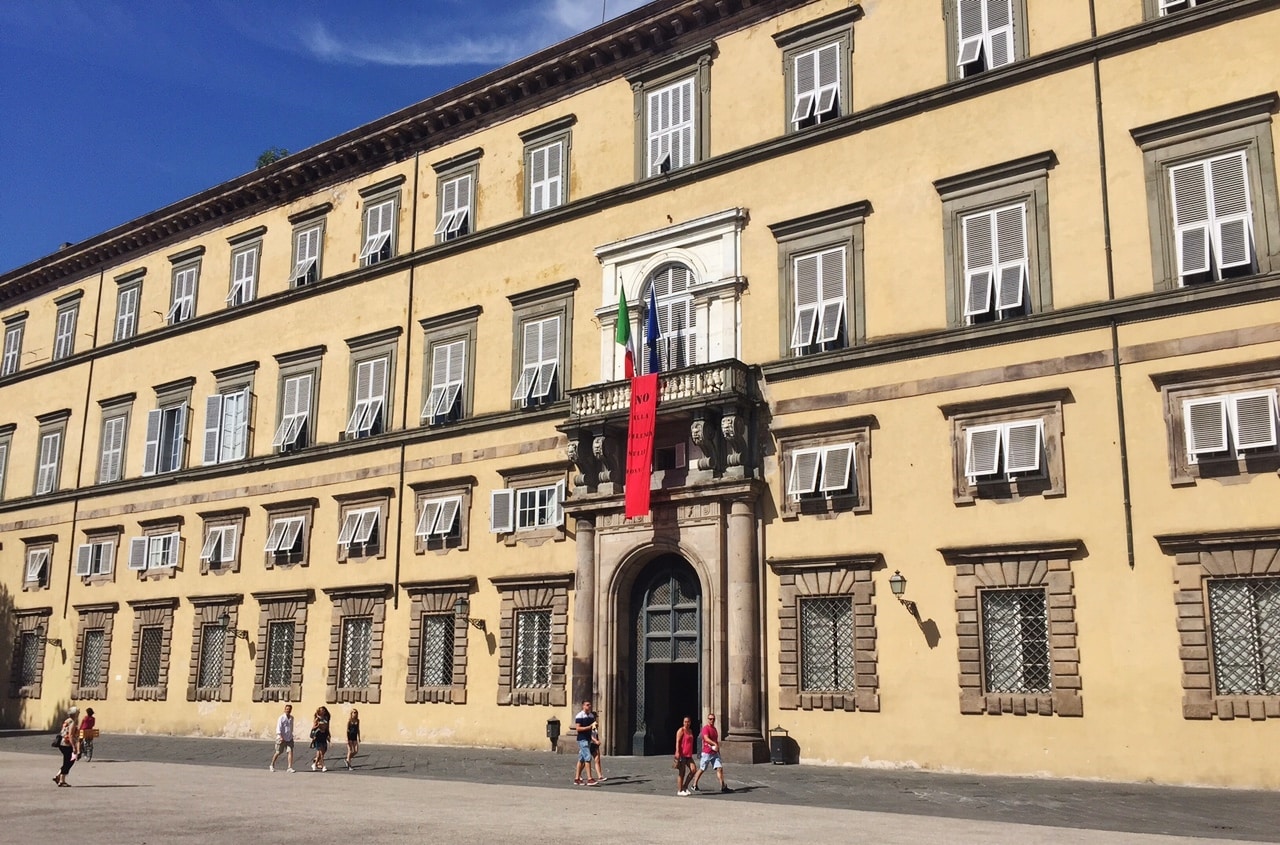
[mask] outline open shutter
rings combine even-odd
[[[652,176],[671,168],[670,138],[665,131],[671,122],[671,95],[669,89],[650,93],[648,97],[648,175]]]
[[[1214,246],[1220,270],[1253,264],[1252,227],[1245,152],[1241,152],[1215,158],[1209,161],[1215,222]]]
[[[100,550],[98,562],[98,574],[105,575],[111,574],[113,567],[113,561],[115,550],[115,540],[108,540],[97,544]]]
[[[1027,277],[1027,251],[1025,218],[1026,214],[1025,203],[1000,209],[994,211],[998,272],[998,284],[996,298],[996,307],[1002,310],[1022,307]]]
[[[352,409],[346,427],[345,431],[348,436],[357,436],[366,426],[365,422],[369,409],[369,399],[372,381],[372,362],[365,361],[358,364],[356,368],[356,383],[354,392]]]
[[[513,530],[514,516],[515,490],[507,488],[491,490],[490,525],[490,533],[509,533]]]
[[[437,344],[432,351],[432,371],[430,391],[422,412],[422,417],[434,422],[446,412],[442,407],[442,401],[447,390],[453,344]]]
[[[219,551],[223,541],[223,531],[221,527],[210,528],[201,552],[201,560],[211,562],[218,562],[221,558]]]
[[[222,438],[219,460],[223,462],[243,459],[247,452],[247,438],[250,397],[249,390],[247,388],[223,396],[222,427]]]
[[[434,533],[435,524],[439,515],[442,503],[440,499],[432,499],[423,501],[421,512],[415,531],[416,536],[425,539]]]
[[[999,68],[1014,61],[1014,44],[1012,0],[985,0],[987,53],[988,58],[987,65],[988,69]]]
[[[839,43],[834,43],[825,46],[816,51],[817,98],[814,112],[820,118],[833,112],[837,108],[840,84],[839,63]]]
[[[566,484],[564,480],[560,480],[550,488],[550,494],[547,504],[547,525],[554,526],[562,526],[564,517],[563,503],[566,493]]]
[[[976,426],[966,430],[966,477],[973,478],[998,473],[1001,449],[1001,425],[991,426]]]
[[[58,460],[61,441],[61,432],[52,432],[42,436],[40,440],[39,460],[36,489],[37,495],[52,492],[57,489]]]
[[[176,568],[179,563],[179,558],[181,542],[181,538],[179,533],[176,532],[166,535],[166,555],[164,565],[169,568]]]
[[[87,577],[92,574],[93,544],[82,544],[77,547],[76,574],[79,577]]]
[[[523,342],[521,372],[512,398],[516,401],[523,401],[527,399],[538,374],[539,355],[542,347],[542,339],[543,323],[539,321],[525,322],[523,329]]]
[[[299,546],[299,541],[302,530],[304,526],[304,517],[293,517],[286,520],[284,531],[277,550],[281,552],[290,552]]]
[[[446,417],[454,411],[460,400],[460,396],[463,385],[466,350],[466,345],[464,341],[458,341],[449,345],[451,351],[448,357],[446,376],[446,389],[438,413]]]
[[[1199,455],[1224,452],[1227,448],[1227,400],[1223,397],[1212,397],[1203,399],[1192,399],[1184,401],[1184,417],[1187,453],[1191,458]]]
[[[299,385],[299,380],[295,378],[289,378],[284,381],[281,402],[281,416],[279,425],[272,444],[274,448],[282,448],[290,444],[289,434],[292,427]]]
[[[971,317],[988,313],[991,309],[993,278],[993,215],[987,211],[962,217],[962,233],[964,245],[965,297],[964,316]]]
[[[125,428],[125,418],[121,416],[112,418],[106,421],[103,439],[103,452],[100,465],[100,481],[107,482],[119,480],[122,476],[122,462]]]
[[[363,428],[365,433],[385,430],[385,426],[383,422],[388,373],[389,357],[380,357],[370,362],[369,408],[367,412]]]
[[[1255,448],[1275,447],[1277,443],[1277,392],[1272,390],[1235,394],[1232,398],[1232,413],[1235,447],[1240,450]]]
[[[832,343],[840,338],[846,299],[845,294],[845,254],[843,248],[827,251],[819,255],[820,263],[821,296],[822,300],[819,328],[817,340],[823,343]]]
[[[362,511],[360,517],[360,522],[354,538],[355,542],[363,545],[368,544],[375,535],[380,515],[380,509],[376,508],[369,508]]]
[[[854,461],[854,444],[840,444],[826,447],[823,451],[822,460],[823,469],[820,489],[827,493],[844,491],[849,489]]]
[[[545,147],[546,161],[546,168],[544,194],[545,200],[544,208],[554,208],[562,205],[563,187],[563,166],[565,145],[563,141],[558,141]]]
[[[439,536],[446,536],[452,531],[460,511],[461,497],[452,497],[441,501],[439,512],[432,532]]]
[[[223,396],[218,394],[207,397],[206,404],[204,435],[203,464],[209,465],[218,463],[221,450]]]
[[[360,524],[362,512],[358,510],[353,510],[346,513],[343,522],[338,540],[338,545],[343,547],[348,546],[352,543]]]
[[[1040,462],[1042,438],[1042,420],[1011,422],[1006,427],[1004,440],[1005,452],[1005,472],[1009,474],[1037,472],[1040,468]]]
[[[817,95],[818,60],[817,51],[810,51],[794,56],[794,106],[791,118],[793,123],[799,123],[812,115]]]
[[[1203,161],[1170,168],[1178,267],[1180,277],[1207,272],[1210,268],[1209,245],[1209,216],[1206,166]]]
[[[552,394],[558,364],[560,341],[560,319],[558,315],[543,320],[540,340],[539,357],[540,363],[532,393],[535,398],[544,398]]]
[[[690,79],[676,86],[674,93],[673,112],[678,124],[672,143],[673,169],[690,165],[695,161],[695,126],[693,114],[694,92],[694,81]]]
[[[220,563],[230,563],[234,562],[236,556],[238,544],[238,525],[230,525],[223,528],[223,536],[221,546],[221,552]]]
[[[530,151],[530,212],[537,214],[547,207],[546,195],[547,187],[547,161],[549,149],[545,147]]]
[[[794,258],[795,315],[791,343],[792,349],[804,349],[812,344],[817,321],[820,295],[819,290],[819,255],[813,254]]]
[[[135,537],[130,539],[130,547],[128,565],[129,570],[139,571],[146,570],[148,565],[149,539],[146,537]]]
[[[264,553],[274,553],[282,550],[281,543],[284,537],[286,527],[289,521],[288,519],[277,519],[272,522],[268,537],[264,546]]]
[[[958,11],[958,56],[957,65],[962,68],[978,60],[981,56],[984,43],[983,8],[983,0],[956,0]]]
[[[788,481],[787,491],[789,495],[797,497],[806,493],[812,493],[816,488],[821,450],[814,448],[795,449],[791,456],[791,469]]]

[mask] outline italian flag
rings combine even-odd
[[[624,347],[624,371],[626,379],[632,379],[635,375],[636,347],[631,334],[631,327],[627,303],[625,296],[625,290],[620,288],[619,297],[619,302],[615,340],[619,345]]]

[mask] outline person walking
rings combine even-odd
[[[79,759],[86,759],[91,761],[93,756],[93,740],[97,737],[96,722],[93,708],[86,708],[86,715],[81,719],[80,728],[80,744]]]
[[[607,778],[603,775],[602,768],[602,752],[598,721],[590,732],[589,747],[595,772],[595,777],[597,782],[604,782]],[[590,767],[587,772],[590,773]]]
[[[78,714],[78,707],[72,706],[67,711],[67,715],[60,728],[57,747],[62,755],[63,762],[58,775],[52,779],[60,788],[71,785],[65,780],[78,756],[80,739]]]
[[[291,773],[295,772],[293,763],[294,749],[294,727],[291,704],[286,704],[282,713],[277,721],[274,752],[268,767],[270,772],[275,772],[275,764],[281,753],[287,753],[287,771]]]
[[[676,734],[675,743],[675,766],[677,773],[677,796],[686,797],[692,794],[688,791],[689,783],[693,775],[694,734],[691,728],[691,717],[685,716]]]
[[[311,767],[313,771],[326,772],[325,758],[330,740],[330,715],[326,706],[320,706],[315,712],[313,719],[313,725],[311,729],[311,747],[316,751]]]
[[[574,785],[584,785],[583,773],[585,768],[586,777],[585,785],[592,786],[597,785],[596,779],[591,776],[591,768],[592,756],[590,748],[591,735],[596,726],[597,716],[592,710],[592,704],[590,700],[583,700],[582,709],[574,718],[575,728],[579,751],[579,756],[576,764]]]
[[[723,765],[720,757],[718,732],[715,726],[715,713],[707,713],[706,722],[700,733],[702,741],[702,747],[699,767],[689,791],[693,793],[700,792],[699,783],[703,774],[709,767],[713,767],[720,784],[720,792],[725,793],[732,793],[732,789],[726,785],[723,772]]]
[[[360,737],[360,726],[358,709],[353,708],[350,713],[346,729],[347,749],[345,763],[348,770],[352,770],[351,760],[358,753]]]

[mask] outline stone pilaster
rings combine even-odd
[[[741,499],[731,501],[727,530],[727,585],[727,633],[728,653],[726,681],[728,689],[728,707],[726,732],[722,749],[725,759],[737,762],[761,762],[768,759],[768,749],[762,733],[760,713],[760,623],[758,603],[759,577],[755,544],[755,518],[752,501]]]
[[[576,521],[576,561],[574,607],[574,630],[572,648],[572,704],[579,705],[585,699],[595,700],[594,689],[594,670],[596,599],[595,523],[593,517],[579,517]]]

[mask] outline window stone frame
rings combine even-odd
[[[333,203],[326,202],[289,215],[287,219],[291,226],[290,243],[290,253],[291,259],[286,283],[289,290],[319,284],[324,278],[323,268],[326,250],[325,243],[328,213],[333,209]],[[293,278],[299,260],[298,256],[299,236],[314,229],[319,231],[316,263],[312,272],[315,277],[309,281],[299,281]]]
[[[874,571],[883,568],[883,556],[878,553],[810,558],[770,558],[767,563],[779,580],[778,593],[779,649],[778,672],[778,707],[783,710],[833,710],[879,712],[880,706]],[[801,689],[800,663],[801,655],[800,602],[804,597],[851,597],[854,614],[855,688],[844,692],[808,692]]]
[[[112,638],[116,614],[119,610],[119,602],[109,602],[72,606],[78,615],[76,639],[73,655],[72,674],[72,698],[79,700],[107,700],[110,680],[110,661]],[[99,657],[99,684],[87,687],[83,682],[84,645],[87,632],[100,629],[103,633],[102,651]]]
[[[957,0],[942,0],[942,12],[946,34],[947,82],[952,83],[983,77],[1026,60],[1030,56],[1028,27],[1027,0],[1012,0],[1012,20],[1014,31],[1014,56],[1010,62],[1000,68],[990,69],[974,76],[966,77],[962,76],[958,65],[959,55],[959,32]]]
[[[306,649],[306,626],[309,607],[316,600],[313,588],[299,590],[275,591],[251,594],[259,606],[256,637],[255,670],[252,698],[253,702],[268,702],[277,701],[296,702],[302,699],[303,672]],[[294,622],[294,644],[291,668],[291,682],[287,689],[267,686],[270,625],[275,622]]]
[[[424,333],[424,357],[422,399],[419,421],[420,426],[432,427],[430,416],[424,413],[432,388],[434,350],[436,346],[462,341],[465,345],[464,381],[459,399],[460,407],[459,421],[474,415],[475,404],[476,342],[478,334],[478,320],[483,311],[482,306],[476,305],[434,317],[425,318],[419,321]],[[444,422],[436,425],[442,427],[454,423]]]
[[[498,706],[515,706],[536,705],[562,707],[567,705],[567,671],[569,592],[574,583],[574,573],[550,573],[513,576],[494,576],[489,579],[500,595],[499,666],[497,701]],[[550,687],[537,689],[515,688],[515,621],[517,612],[527,610],[551,610]]]
[[[1074,401],[1070,389],[1051,390],[942,405],[939,409],[951,427],[953,500],[956,505],[971,505],[980,499],[1019,500],[1032,497],[1053,498],[1066,496],[1064,448],[1063,405]],[[1043,419],[1042,475],[1023,475],[1011,480],[1005,477],[971,483],[966,475],[966,430],[972,427],[1034,418]]]
[[[769,225],[778,246],[779,316],[780,355],[784,358],[812,358],[816,354],[801,354],[790,346],[795,313],[794,294],[794,259],[809,254],[842,247],[845,257],[845,326],[848,349],[865,343],[867,338],[864,259],[865,247],[865,222],[872,209],[869,201],[861,201]]]
[[[167,697],[173,638],[174,611],[180,600],[176,597],[127,601],[133,612],[133,630],[131,640],[128,682],[126,701],[166,701]],[[139,687],[139,664],[143,629],[158,626],[162,631],[158,685],[154,687]]]
[[[124,525],[110,525],[84,529],[85,544],[98,544],[109,541],[114,544],[113,557],[111,563],[111,572],[106,574],[92,573],[88,576],[73,576],[86,586],[115,583],[116,573],[119,568],[124,538]]]
[[[454,604],[459,599],[469,599],[469,594],[475,591],[476,581],[473,576],[460,579],[450,579],[401,583],[402,587],[410,597],[410,630],[405,697],[405,703],[438,703],[463,705],[467,703],[468,619],[455,615]],[[422,619],[424,615],[447,614],[454,618],[452,672],[451,684],[446,687],[421,685]],[[482,632],[479,637],[482,643],[487,639],[487,632]]]
[[[121,481],[126,478],[125,467],[127,467],[129,438],[133,403],[137,400],[135,392],[98,401],[101,411],[101,420],[98,440],[97,461],[95,480],[98,485]],[[107,445],[106,436],[109,421],[123,418],[123,427],[119,465],[119,477],[114,479],[103,479],[103,462]]]
[[[1230,720],[1244,717],[1254,721],[1280,718],[1280,695],[1256,695],[1218,694],[1214,683],[1212,641],[1209,613],[1207,581],[1214,578],[1280,576],[1280,527],[1253,530],[1155,536],[1162,552],[1174,556],[1173,577],[1183,696],[1182,707],[1183,718],[1189,720]]]
[[[1203,456],[1194,463],[1190,461],[1186,446],[1184,400],[1255,390],[1280,389],[1280,357],[1249,362],[1151,374],[1153,385],[1161,392],[1171,486],[1194,486],[1199,480],[1248,481],[1257,476],[1280,472],[1280,447],[1239,457],[1234,454],[1219,457]]]
[[[195,408],[193,404],[193,392],[196,379],[192,376],[157,385],[153,388],[156,397],[154,409],[162,411],[181,405],[186,408],[183,421],[182,442],[182,451],[178,458],[176,467],[160,469],[160,447],[157,445],[156,464],[154,471],[150,474],[146,473],[145,427],[144,432],[143,469],[141,476],[156,477],[181,473],[189,466],[191,458],[191,432],[195,415]],[[162,415],[161,420],[160,442],[163,442],[164,431]]]
[[[648,122],[647,95],[653,91],[689,78],[694,79],[694,131],[693,160],[686,167],[695,165],[710,158],[711,110],[711,67],[718,55],[718,47],[714,41],[709,41],[647,65],[640,71],[625,77],[633,93],[634,151],[634,170],[636,182],[669,177],[671,173],[648,175]]]
[[[568,466],[564,463],[557,462],[511,469],[498,469],[503,481],[503,488],[515,491],[527,489],[553,486],[563,481],[565,485],[566,499],[571,489],[567,476]],[[568,517],[565,511],[565,502],[561,501],[562,519],[560,526],[546,526],[523,530],[517,528],[514,519],[512,531],[496,535],[506,547],[514,547],[521,543],[535,548],[547,542],[565,542],[568,537]]]
[[[170,264],[170,293],[166,315],[166,325],[173,326],[192,321],[199,316],[199,295],[203,258],[205,251],[205,246],[196,246],[168,256]],[[192,269],[196,270],[192,293],[191,315],[183,320],[179,314],[179,319],[169,323],[167,315],[177,302],[177,283],[179,274]],[[142,304],[139,303],[139,312]]]
[[[391,584],[373,584],[356,587],[323,589],[332,601],[331,625],[325,702],[329,704],[348,703],[375,704],[381,702],[381,686],[383,674],[383,652],[387,597],[393,592]],[[371,617],[369,685],[357,688],[340,688],[343,623],[347,617]]]
[[[228,271],[228,294],[224,302],[225,308],[238,308],[253,302],[259,298],[259,288],[262,274],[263,238],[267,230],[267,226],[261,225],[244,232],[228,237],[227,242],[230,248],[230,259]],[[255,251],[254,271],[251,281],[251,295],[239,303],[230,303],[230,297],[235,281],[235,263],[238,256],[250,251]]]
[[[995,325],[1015,323],[1053,310],[1048,191],[1049,175],[1058,162],[1052,150],[934,181],[934,185],[942,202],[947,326],[953,328],[969,328],[990,323],[969,324],[964,314],[966,277],[962,228],[964,217],[1019,202],[1026,203],[1027,292],[1029,304],[1027,316],[993,321]]]
[[[1229,152],[1245,151],[1248,168],[1249,188],[1253,202],[1253,240],[1258,272],[1244,279],[1280,270],[1280,195],[1278,191],[1271,116],[1280,110],[1280,93],[1274,92],[1132,129],[1129,133],[1142,151],[1147,198],[1149,230],[1155,291],[1182,290],[1177,264],[1176,243],[1168,172],[1171,167]],[[1231,279],[1204,283],[1210,286],[1228,283]]]
[[[0,351],[8,347],[10,334],[16,334],[17,359],[12,371],[7,373],[0,369],[0,377],[6,378],[19,374],[23,369],[22,362],[26,323],[29,315],[29,311],[23,311],[8,315],[3,318],[4,332],[4,341],[0,347]]]
[[[470,517],[477,480],[474,476],[461,477],[409,483],[409,487],[414,493],[413,500],[412,523],[415,555],[423,556],[429,553],[442,556],[454,550],[462,552],[469,548]],[[425,541],[416,533],[417,523],[421,515],[422,504],[425,500],[450,497],[461,496],[461,502],[457,516],[458,538],[439,538]]]
[[[270,570],[278,567],[287,569],[295,566],[308,567],[310,559],[310,535],[319,502],[317,498],[300,499],[269,503],[262,506],[267,515],[267,536],[269,537],[274,524],[277,520],[301,517],[303,521],[299,534],[300,549],[295,559],[283,559],[279,553],[263,551],[265,569]]]
[[[1033,715],[1084,716],[1076,619],[1073,564],[1080,562],[1085,553],[1084,542],[1075,539],[1037,543],[1003,544],[939,549],[945,563],[953,569],[957,631],[960,713],[966,715]],[[1051,673],[1051,692],[1042,694],[987,693],[984,689],[984,664],[979,590],[1005,588],[1044,588],[1046,595],[1047,641]]]
[[[208,701],[231,702],[238,627],[239,607],[243,600],[243,594],[214,596],[188,597],[194,612],[190,668],[186,694],[186,701]],[[219,686],[215,689],[206,689],[198,686],[205,626],[217,626],[224,611],[228,615],[229,621],[223,635],[223,653]]]
[[[53,611],[52,607],[38,607],[32,608],[12,609],[16,639],[20,645],[23,635],[30,634],[36,637],[37,663],[34,680],[31,684],[22,685],[22,651],[20,647],[13,649],[11,657],[9,695],[10,699],[38,699],[42,698],[44,668],[48,653],[49,644],[47,640]],[[45,633],[45,639],[40,638],[37,632],[43,626]]]
[[[477,218],[479,191],[478,177],[479,163],[484,154],[483,148],[475,148],[441,161],[435,162],[431,166],[436,175],[435,213],[433,217],[432,235],[433,243],[439,245],[464,238],[478,231]],[[444,185],[464,176],[470,176],[468,218],[465,231],[450,237],[445,233],[435,234],[434,229],[439,225],[443,211]]]
[[[533,152],[557,143],[563,143],[563,151],[560,192],[557,204],[536,213],[543,214],[567,204],[570,200],[570,169],[572,142],[572,127],[578,122],[575,114],[569,114],[523,131],[517,134],[523,145],[522,157],[524,194],[523,201],[523,215],[527,217],[534,216],[531,206],[532,175],[531,156]]]
[[[395,488],[387,488],[339,494],[332,496],[338,505],[339,515],[337,526],[339,536],[349,511],[377,508],[379,512],[377,531],[378,538],[376,551],[371,554],[351,554],[350,545],[337,547],[337,563],[356,563],[385,559],[388,553],[387,540],[389,533],[388,525],[391,503],[395,495]]]
[[[57,308],[55,321],[54,340],[51,356],[51,361],[62,361],[75,355],[76,339],[80,304],[85,292],[79,289],[58,297],[54,301]],[[58,343],[58,332],[63,316],[68,313],[72,314],[71,321],[71,333],[69,347],[64,354],[59,354]]]
[[[573,325],[574,297],[579,284],[578,279],[570,279],[534,290],[510,294],[507,298],[512,307],[513,323],[511,374],[508,397],[518,384],[523,366],[523,341],[525,324],[557,316],[560,318],[560,343],[556,377],[558,384],[553,396],[532,404],[511,399],[511,410],[523,410],[528,407],[541,407],[567,401],[568,393],[572,387]]]
[[[276,388],[276,406],[274,415],[273,440],[284,417],[284,406],[285,384],[289,379],[304,375],[311,375],[311,388],[308,419],[304,438],[300,436],[301,444],[279,449],[272,447],[274,454],[288,454],[314,447],[321,442],[318,429],[320,387],[323,359],[328,347],[324,345],[318,345],[274,356],[278,366],[278,374]]]
[[[814,127],[797,127],[791,120],[795,105],[795,69],[794,60],[796,56],[834,43],[839,45],[839,71],[841,80],[838,98],[840,109],[836,119],[853,113],[852,92],[852,55],[854,47],[854,23],[863,17],[862,6],[856,5],[816,20],[810,21],[772,35],[774,42],[782,52],[782,71],[785,88],[784,134],[796,134],[808,131]]]
[[[64,457],[67,452],[67,429],[72,413],[71,409],[63,409],[37,416],[38,432],[35,453],[36,457],[32,488],[33,496],[51,495],[63,489],[62,478],[64,467]],[[39,487],[41,449],[45,436],[58,434],[58,452],[55,464],[52,489],[42,492]]]
[[[59,539],[58,535],[43,535],[22,538],[23,545],[21,591],[25,593],[33,593],[51,590],[54,564],[54,550]],[[42,552],[48,555],[43,580],[39,582],[32,582],[27,579],[27,570],[32,553]]]
[[[128,570],[135,573],[138,581],[148,581],[176,578],[177,572],[183,569],[186,539],[182,532],[184,518],[180,515],[173,515],[138,521],[141,532],[138,536],[148,538],[163,536],[176,533],[179,537],[178,543],[177,562],[174,567],[150,568],[143,570]]]
[[[230,573],[238,573],[241,567],[245,534],[244,529],[249,510],[246,507],[201,512],[197,514],[202,520],[200,575],[222,576]],[[215,567],[203,558],[203,548],[208,539],[210,528],[224,528],[230,526],[236,527],[236,546],[233,559],[230,563]]]
[[[145,267],[117,276],[114,280],[117,286],[116,293],[116,307],[115,314],[112,324],[112,342],[124,342],[136,337],[140,332],[143,283],[146,272]],[[121,306],[125,296],[131,291],[136,291],[131,329],[128,333],[122,334],[120,330],[121,312]]]
[[[360,189],[358,193],[360,197],[360,248],[357,252],[358,267],[368,268],[391,260],[399,254],[399,234],[403,187],[406,180],[405,175],[401,174]],[[376,259],[372,255],[360,261],[358,257],[369,237],[369,211],[371,207],[379,206],[388,201],[392,202],[392,224],[388,241],[389,253],[386,259]]]
[[[394,431],[393,420],[395,389],[395,374],[399,341],[404,328],[397,326],[345,340],[349,353],[347,403],[347,413],[343,420],[344,428],[339,439],[347,439],[345,426],[355,408],[358,365],[382,358],[386,359],[386,383],[384,392],[381,430],[365,435],[366,439]]]
[[[781,502],[779,506],[779,516],[784,520],[795,520],[803,516],[815,516],[820,519],[835,518],[843,513],[864,514],[872,511],[871,488],[871,431],[879,427],[876,417],[863,415],[851,418],[797,426],[775,427],[772,432],[777,442],[776,452],[779,468]],[[853,481],[855,490],[851,495],[825,496],[794,501],[788,493],[790,470],[790,455],[797,449],[825,446],[840,443],[852,443],[854,447]]]

